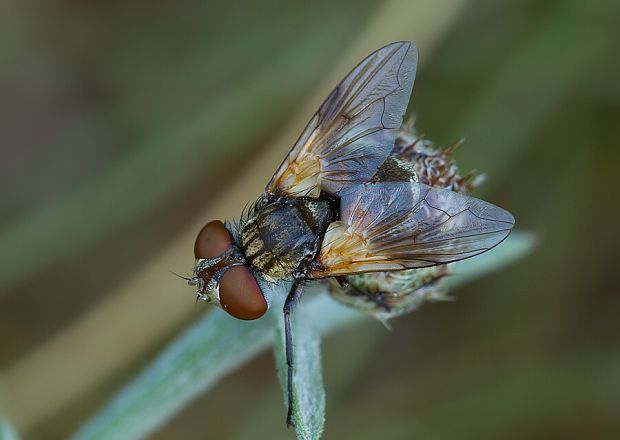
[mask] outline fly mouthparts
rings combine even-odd
[[[204,282],[200,277],[196,276],[195,276],[191,278],[184,278],[187,280],[187,284],[190,286],[199,286],[199,291],[202,291],[204,286],[203,287]]]

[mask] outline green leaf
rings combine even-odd
[[[19,436],[9,421],[5,416],[0,415],[0,440],[18,440]]]
[[[246,362],[268,346],[272,340],[272,320],[264,319],[253,322],[235,320],[221,310],[213,310],[174,341],[139,375],[102,409],[100,413],[78,430],[73,439],[93,439],[142,438],[154,431],[194,398],[206,391],[224,375]]]
[[[283,354],[281,304],[286,293],[280,285],[273,293],[274,301],[267,317],[253,322],[234,320],[220,310],[212,311],[175,340],[140,374],[74,435],[73,439],[143,438],[162,425],[197,396],[205,392],[223,376],[246,362],[273,343],[274,333],[278,333],[276,359],[281,378],[287,367]],[[303,439],[318,439],[323,428],[325,397],[322,383],[319,348],[319,334],[325,334],[366,317],[366,315],[337,303],[328,296],[324,284],[317,283],[304,292],[304,301],[299,305],[294,323],[294,338],[297,371],[294,380],[294,390],[296,402],[294,418],[297,424],[298,436]],[[446,279],[450,288],[454,288],[505,266],[525,256],[535,245],[534,236],[530,233],[514,231],[504,243],[486,254],[455,264],[455,275]],[[284,423],[284,409],[281,420],[272,423]]]
[[[317,328],[312,325],[312,314],[304,304],[299,304],[294,310],[291,317],[291,323],[294,348],[294,372],[292,388],[293,398],[293,420],[298,439],[306,440],[319,439],[323,430],[325,415],[325,391],[323,385],[320,352],[320,334]],[[275,354],[278,373],[284,396],[285,406],[288,402],[287,393],[288,384],[287,375],[286,350],[283,313],[274,315],[276,322]]]

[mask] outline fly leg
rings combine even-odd
[[[283,309],[284,317],[285,339],[285,347],[287,367],[287,391],[288,405],[286,422],[288,427],[294,426],[294,422],[292,418],[293,410],[293,382],[294,362],[292,336],[290,317],[293,308],[298,301],[300,297],[304,287],[300,281],[295,281],[285,301]]]

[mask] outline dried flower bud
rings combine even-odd
[[[438,148],[431,141],[422,139],[412,127],[406,130],[403,126],[396,140],[391,156],[410,163],[413,167],[420,182],[438,188],[444,188],[463,193],[469,192],[479,186],[484,181],[484,176],[473,171],[461,176],[457,163],[451,156],[457,147],[461,145],[462,141],[456,142],[448,147]]]
[[[335,282],[330,283],[330,294],[338,301],[359,309],[387,324],[388,319],[407,313],[417,308],[424,302],[449,299],[441,280],[451,272],[451,265],[442,265],[427,268],[390,272],[369,273],[345,277],[343,286]],[[412,124],[407,124],[401,128],[390,157],[379,169],[372,181],[401,181],[406,180],[417,181],[433,187],[444,188],[463,193],[468,192],[480,185],[484,179],[483,175],[472,172],[462,176],[455,161],[451,156],[461,142],[456,143],[446,148],[437,148],[431,141],[423,139],[419,136]]]

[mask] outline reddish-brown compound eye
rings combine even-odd
[[[234,266],[225,271],[220,281],[220,304],[224,310],[234,317],[244,320],[251,320],[259,318],[265,314],[268,308],[267,304],[259,286],[254,276],[248,267],[244,265]]]
[[[232,240],[230,234],[221,221],[215,220],[206,224],[199,233],[195,241],[194,252],[196,258],[215,258],[231,248],[232,244]]]

